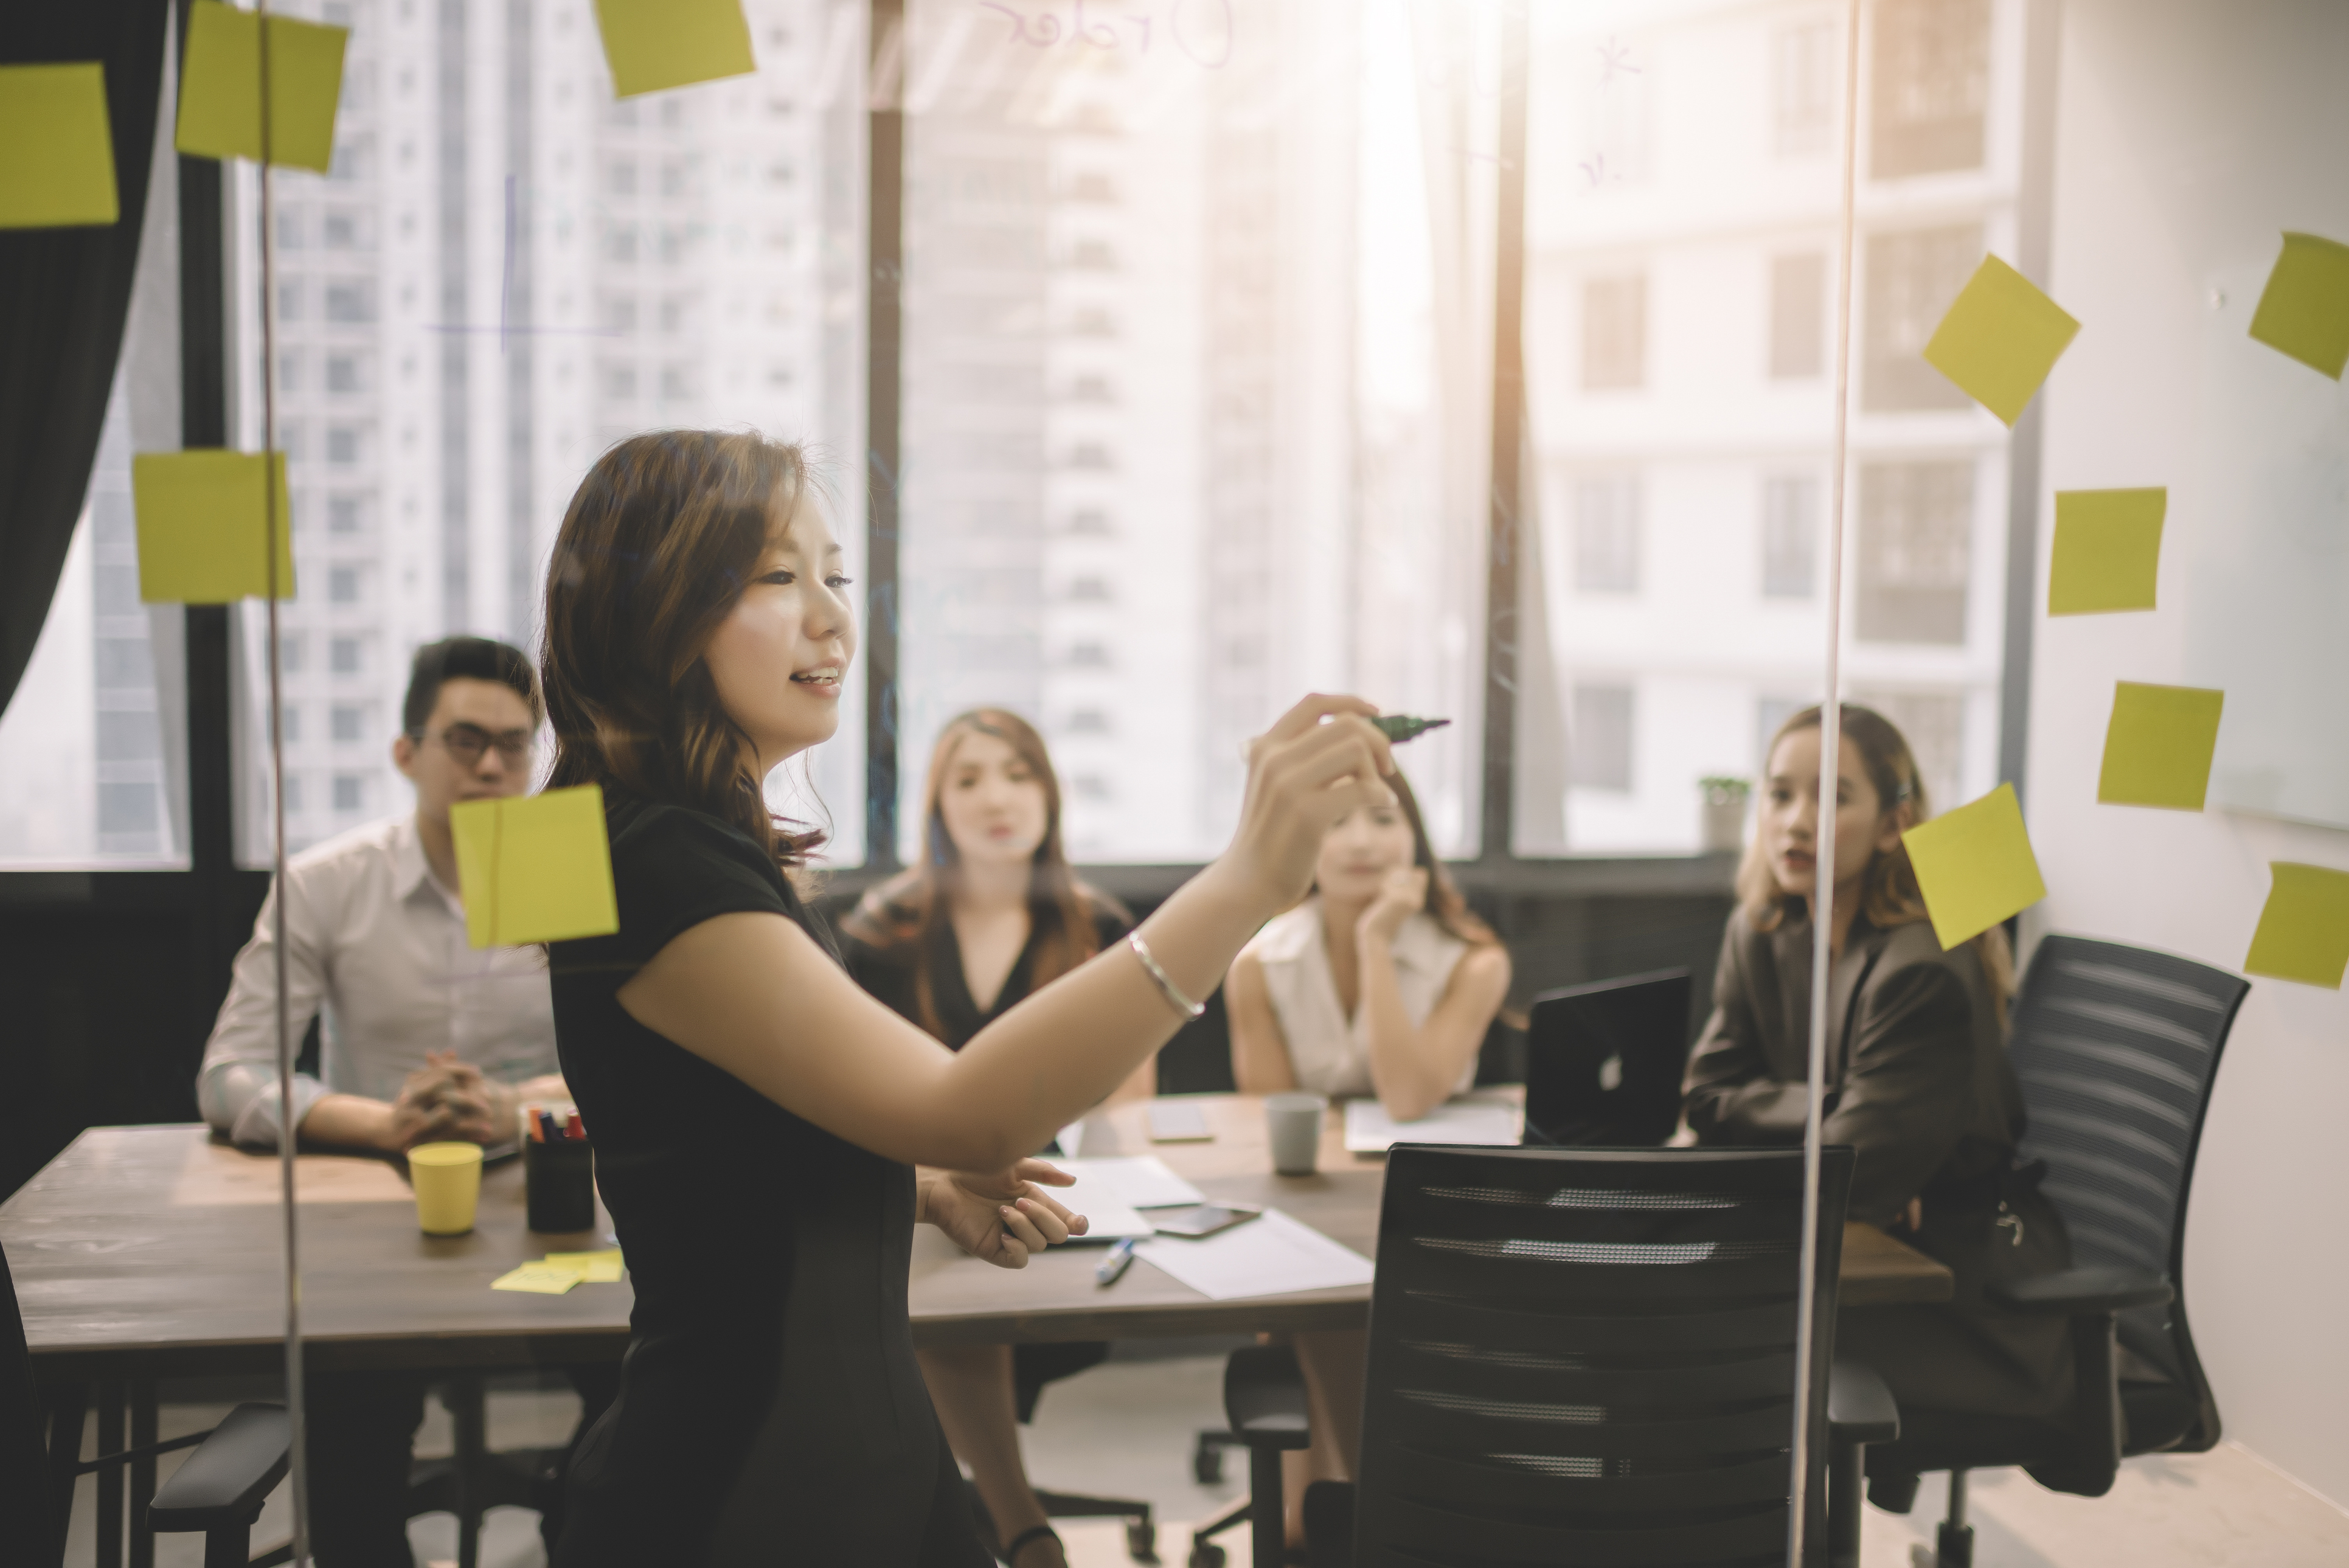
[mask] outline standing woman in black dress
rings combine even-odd
[[[1009,710],[981,707],[948,721],[934,747],[923,789],[922,847],[915,865],[870,891],[842,925],[848,971],[868,992],[951,1049],[958,1049],[988,1023],[1039,988],[1121,940],[1133,922],[1116,900],[1078,880],[1063,851],[1060,785],[1045,741],[1030,723]],[[916,1353],[953,1451],[967,1465],[1009,1568],[1066,1568],[1065,1553],[1025,1471],[1018,1434],[1019,1372],[1034,1387],[1103,1360],[1108,1346],[1091,1343],[939,1346]],[[1113,1098],[1147,1097],[1154,1088],[1154,1062],[1146,1060]]]
[[[772,769],[833,735],[855,632],[840,558],[797,449],[747,433],[671,431],[630,438],[600,458],[572,500],[550,562],[542,671],[557,745],[553,786],[596,783],[605,790],[619,932],[552,945],[553,992],[563,1069],[597,1142],[599,1184],[627,1255],[636,1298],[619,1395],[574,1457],[558,1568],[704,1563],[858,1564],[860,1568],[977,1568],[986,1561],[912,1350],[905,1295],[911,1224],[919,1217],[1009,1267],[1068,1231],[1022,1157],[1115,1088],[1192,1014],[1254,930],[1304,892],[1325,828],[1349,811],[1388,801],[1392,760],[1358,698],[1309,696],[1253,745],[1240,823],[1231,847],[1123,942],[1030,996],[952,1053],[857,987],[787,879],[812,842],[777,827],[761,789]]]

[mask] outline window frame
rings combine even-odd
[[[1529,435],[1525,426],[1523,327],[1529,0],[1506,0],[1492,395],[1492,503],[1486,539],[1487,597],[1479,853],[1454,864],[1467,891],[1487,900],[1725,893],[1733,857],[1716,852],[1536,857],[1513,852],[1522,507]],[[833,892],[848,896],[895,872],[901,754],[896,734],[901,438],[905,124],[899,54],[905,0],[868,0],[866,401],[864,863],[833,873]],[[230,607],[189,606],[185,636],[191,863],[183,870],[0,870],[0,908],[189,913],[213,968],[224,975],[266,890],[270,873],[234,863],[233,638]],[[182,439],[188,447],[228,445],[231,309],[222,165],[178,155]],[[2013,430],[2008,468],[2008,539],[1998,777],[2023,786],[2025,762],[2043,416],[2035,401]],[[2052,208],[2055,28],[2052,0],[2027,0],[2017,259],[2027,275],[2044,275]],[[1087,865],[1088,880],[1135,903],[1154,903],[1198,869],[1195,863]],[[176,0],[181,38],[191,0]]]

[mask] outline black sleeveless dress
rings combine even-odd
[[[985,1568],[964,1489],[912,1351],[905,1294],[915,1200],[913,1170],[852,1145],[783,1109],[733,1077],[631,1019],[615,993],[675,935],[718,914],[751,910],[792,918],[837,957],[828,932],[747,834],[703,813],[613,796],[607,811],[620,927],[615,935],[551,944],[552,989],[562,1067],[595,1144],[598,1186],[613,1217],[636,1295],[618,1398],[583,1438],[569,1469],[566,1519],[555,1568],[642,1568],[647,1564],[859,1564],[875,1568]]]

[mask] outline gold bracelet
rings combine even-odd
[[[1125,941],[1169,1003],[1188,1019],[1196,1019],[1205,1012],[1205,1004],[1194,1001],[1181,991],[1155,959],[1139,931],[1128,932]]]

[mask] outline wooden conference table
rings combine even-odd
[[[278,1161],[219,1143],[200,1125],[90,1129],[0,1208],[0,1231],[43,1387],[96,1385],[101,1442],[118,1448],[127,1410],[132,1444],[153,1439],[157,1378],[283,1370]],[[491,1291],[492,1279],[546,1251],[595,1248],[602,1230],[557,1236],[527,1231],[521,1161],[512,1160],[485,1171],[476,1230],[457,1239],[422,1236],[400,1167],[378,1158],[315,1154],[298,1160],[305,1365],[319,1369],[482,1371],[616,1361],[626,1343],[632,1292],[626,1284],[582,1284],[562,1296]],[[1368,1320],[1369,1286],[1224,1301],[1207,1299],[1139,1259],[1115,1287],[1094,1284],[1098,1249],[1057,1249],[1012,1272],[968,1258],[920,1227],[909,1285],[916,1344],[1076,1340],[1361,1326]],[[1291,1178],[1271,1173],[1260,1101],[1248,1096],[1201,1096],[1212,1141],[1151,1144],[1138,1102],[1089,1118],[1081,1150],[1085,1156],[1154,1153],[1212,1198],[1277,1206],[1366,1255],[1374,1253],[1384,1164],[1346,1152],[1336,1110],[1325,1128],[1319,1174]],[[1840,1282],[1845,1305],[1947,1300],[1953,1284],[1948,1269],[1869,1226],[1847,1227]],[[151,1487],[151,1462],[131,1479],[133,1519]]]
[[[201,1125],[90,1129],[0,1208],[0,1229],[42,1378],[107,1379],[274,1371],[282,1366],[277,1161],[214,1141]],[[626,1284],[582,1285],[559,1297],[489,1290],[491,1280],[543,1252],[598,1246],[596,1232],[555,1236],[527,1232],[519,1161],[486,1171],[476,1231],[457,1239],[422,1236],[400,1169],[380,1159],[318,1154],[300,1158],[304,1328],[310,1365],[327,1369],[510,1367],[616,1359],[626,1342],[632,1294]],[[1360,1326],[1367,1320],[1368,1286],[1215,1302],[1140,1261],[1114,1288],[1095,1286],[1093,1250],[1056,1250],[1013,1272],[957,1254],[925,1227],[909,1282],[914,1337],[923,1344],[1066,1340]],[[1212,1142],[1151,1144],[1139,1103],[1091,1119],[1081,1147],[1086,1156],[1154,1153],[1212,1198],[1275,1205],[1364,1254],[1373,1254],[1383,1171],[1380,1159],[1347,1154],[1333,1108],[1315,1176],[1271,1174],[1259,1102],[1248,1096],[1203,1096]],[[1840,1286],[1846,1306],[1947,1300],[1952,1281],[1946,1268],[1869,1226],[1847,1227]]]

